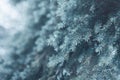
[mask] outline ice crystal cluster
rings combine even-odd
[[[120,80],[120,0],[1,0],[0,3],[0,80]]]

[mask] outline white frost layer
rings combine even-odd
[[[0,31],[4,33],[0,33],[0,35],[5,36],[7,36],[4,34],[8,34],[7,38],[4,38],[6,39],[0,37],[0,58],[4,58],[4,59],[11,54],[7,54],[9,53],[9,47],[6,46],[8,45],[3,45],[7,43],[5,42],[10,40],[7,40],[12,37],[16,33],[23,30],[24,29],[26,24],[27,24],[27,15],[26,17],[27,8],[26,10],[27,6],[26,8],[24,3],[24,5],[20,4],[19,4],[16,6],[11,4],[10,1],[11,0],[0,0],[0,28],[1,26]],[[4,30],[6,31],[3,31]]]
[[[27,12],[24,8],[27,8],[25,7],[23,8],[23,5],[19,4],[16,6],[11,4],[9,0],[1,0],[0,3],[0,26],[4,27],[5,29],[9,31],[10,34],[16,33],[18,31],[23,30],[23,29],[27,23],[25,22],[27,21],[26,18],[27,20],[26,15],[25,13]]]
[[[9,4],[10,3],[6,0],[3,0],[1,1],[0,2],[0,25],[7,29],[9,29],[15,27],[15,24],[16,26],[18,22],[17,21],[21,19],[21,17],[20,13],[15,9],[16,8]]]

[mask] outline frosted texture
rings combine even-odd
[[[120,0],[2,0],[0,3],[0,80],[120,80],[120,22]]]

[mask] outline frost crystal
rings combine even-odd
[[[120,34],[120,0],[2,0],[0,3],[0,80],[120,80]]]

